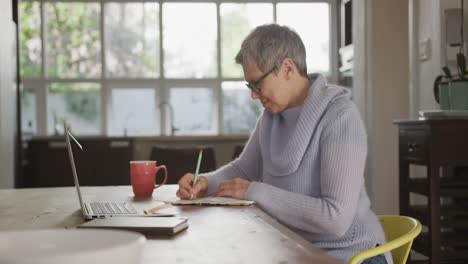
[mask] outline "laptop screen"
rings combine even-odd
[[[73,175],[74,177],[74,181],[78,196],[80,205],[83,212],[83,215],[86,215],[86,212],[79,185],[78,177],[77,175],[75,163],[73,154],[72,149],[71,142],[70,138],[72,138],[82,151],[83,149],[81,145],[75,138],[69,130],[69,126],[65,121],[64,124],[64,129],[66,141],[67,148]]]

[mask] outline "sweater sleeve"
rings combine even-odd
[[[261,121],[260,117],[256,126],[245,146],[243,151],[238,158],[215,171],[202,175],[208,178],[208,190],[205,196],[209,196],[214,193],[222,181],[230,180],[236,178],[240,178],[252,181],[258,181],[261,179],[262,171],[261,165],[262,159],[259,142],[259,124]]]
[[[357,109],[349,108],[338,116],[329,119],[330,123],[324,127],[321,135],[319,156],[320,162],[320,175],[313,175],[309,177],[319,177],[321,194],[317,197],[313,197],[288,191],[271,185],[257,182],[251,184],[246,194],[247,199],[256,201],[258,205],[282,222],[294,228],[316,234],[340,237],[346,233],[352,223],[356,210],[360,191],[364,181],[363,177],[367,152],[367,140],[365,130]]]

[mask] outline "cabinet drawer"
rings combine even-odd
[[[399,148],[401,157],[407,159],[425,161],[428,155],[428,135],[427,131],[423,130],[401,130],[400,133]]]

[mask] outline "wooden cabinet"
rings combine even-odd
[[[73,151],[80,185],[89,186],[124,185],[130,185],[129,163],[133,158],[133,140],[126,138],[81,138],[80,141],[83,147],[83,151],[76,147],[73,147]],[[72,173],[65,142],[63,138],[52,139],[49,138],[45,139],[33,139],[27,142],[24,181],[22,187],[47,187],[70,186],[74,186]]]
[[[208,155],[204,156],[200,170],[209,171],[229,162],[233,159],[233,147],[243,144],[247,141],[248,136],[207,136],[147,137],[130,137],[79,136],[78,140],[84,146],[84,152],[74,146],[74,153],[80,184],[91,186],[130,185],[129,166],[129,160],[157,160],[159,165],[167,165],[168,175],[176,175],[180,172],[194,172],[199,146],[212,146],[211,161]],[[19,182],[18,187],[40,187],[73,186],[73,179],[65,143],[64,137],[36,137],[23,142],[24,157],[23,162],[24,177]],[[179,157],[173,153],[158,153],[152,155],[153,148],[184,149],[193,148],[197,150],[194,158],[190,159],[183,155]],[[169,155],[168,157],[160,155]]]
[[[429,258],[423,263],[468,263],[468,148],[468,120],[458,119],[437,119],[433,120],[401,121],[396,122],[399,127],[399,178],[400,214],[414,217],[420,220],[425,227],[422,234],[414,241],[413,249]],[[424,166],[426,173],[417,177],[410,173],[412,164]],[[428,202],[420,204],[413,203],[410,194],[417,194]],[[420,263],[416,260],[411,263]]]

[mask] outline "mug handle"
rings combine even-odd
[[[154,187],[155,189],[160,187],[166,183],[168,174],[167,173],[167,169],[165,165],[163,165],[155,167],[159,170],[159,169],[163,169],[165,173],[164,179],[163,182],[158,185],[155,185]]]

